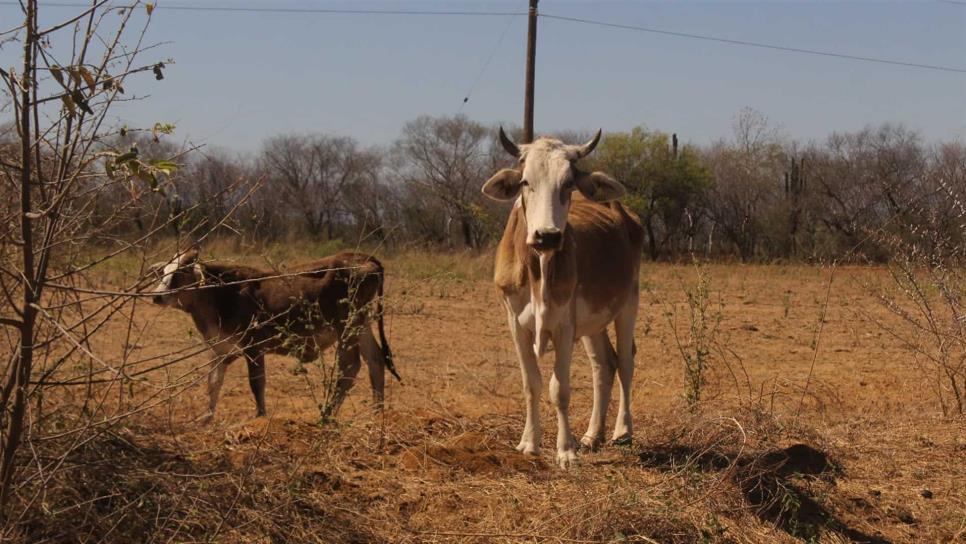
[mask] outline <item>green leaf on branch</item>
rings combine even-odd
[[[149,162],[150,166],[166,175],[171,175],[178,169],[178,165],[172,161],[160,159]]]
[[[168,135],[172,134],[175,129],[175,125],[170,123],[155,123],[152,129],[152,132]]]
[[[131,161],[138,157],[139,151],[136,147],[132,147],[129,151],[123,154],[116,157],[115,161],[115,165],[121,165]]]
[[[152,130],[152,135],[153,141],[158,142],[159,140],[159,134],[170,135],[173,131],[175,127],[173,124],[167,123],[164,124],[160,123],[155,123],[151,130]]]

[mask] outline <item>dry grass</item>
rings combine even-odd
[[[388,409],[382,416],[370,413],[368,383],[357,384],[336,423],[322,426],[305,378],[292,374],[293,360],[268,358],[268,418],[252,419],[254,405],[241,364],[229,370],[217,419],[207,428],[193,423],[205,403],[203,385],[192,385],[173,402],[163,402],[93,437],[67,457],[67,463],[24,514],[16,538],[27,541],[218,542],[792,542],[797,540],[919,542],[963,541],[966,527],[966,435],[962,419],[944,419],[906,351],[868,319],[890,319],[862,287],[877,270],[838,269],[827,309],[823,312],[828,271],[810,267],[715,265],[708,270],[724,305],[718,340],[720,347],[696,412],[684,410],[682,365],[667,320],[661,316],[669,304],[685,311],[681,279],[693,280],[691,267],[645,265],[635,394],[635,444],[582,454],[580,465],[567,473],[553,467],[553,409],[544,401],[545,452],[536,459],[512,451],[523,425],[520,376],[496,293],[488,280],[490,256],[465,254],[442,256],[414,252],[388,257],[391,343],[405,384],[388,384]],[[135,313],[136,347],[144,355],[197,345],[186,315],[139,304]],[[587,358],[577,350],[571,412],[579,433],[589,414],[591,391]],[[119,403],[151,394],[151,386],[137,382],[112,396]],[[99,337],[101,353],[116,353],[126,325]],[[206,359],[201,354],[151,376],[155,384]],[[47,398],[48,410],[78,402],[77,391]],[[825,323],[808,391],[804,391],[822,313]],[[23,499],[40,484],[35,480],[17,493]]]

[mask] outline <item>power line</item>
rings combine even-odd
[[[463,109],[491,62],[503,41],[511,26],[514,19],[514,17],[508,17],[507,23],[497,41],[483,65],[480,71],[467,92],[459,108],[458,113],[462,113]]]
[[[328,8],[270,8],[248,7],[168,5],[163,4],[155,7],[156,10],[208,12],[274,13],[315,14],[348,14],[371,15],[422,15],[445,16],[501,16],[526,15],[526,12],[485,12],[458,10],[431,10],[427,11],[417,10],[350,9]],[[86,8],[90,8],[90,4],[51,2],[44,2],[43,7]],[[20,2],[5,0],[0,1],[0,5],[20,6]]]
[[[958,73],[966,73],[966,69],[962,68],[918,63],[824,51],[739,40],[689,33],[600,21],[541,13],[540,17],[578,23],[629,30],[722,43],[790,52],[885,64]]]
[[[966,73],[966,68],[962,68],[911,62],[786,46],[683,32],[557,15],[540,13],[540,17],[590,25],[628,30],[735,45],[859,61],[956,73]],[[500,12],[487,12],[456,10],[404,10],[317,8],[275,8],[212,6],[160,5],[154,9],[160,10],[204,12],[274,13],[312,14],[387,15],[424,16],[513,16],[526,15],[527,12],[510,11]],[[89,8],[89,4],[57,2],[44,2],[44,7]],[[938,2],[961,5],[966,5],[966,0],[937,0]],[[20,6],[20,2],[9,0],[0,0],[0,5]]]

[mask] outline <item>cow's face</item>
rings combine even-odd
[[[183,289],[196,284],[200,281],[201,267],[197,262],[197,251],[191,251],[178,255],[170,262],[156,267],[156,273],[161,279],[152,292],[156,293],[151,300],[156,304],[167,306],[172,306],[177,304],[184,293]]]
[[[496,200],[510,200],[517,199],[524,212],[527,234],[526,243],[537,252],[554,252],[562,247],[572,193],[576,189],[589,199],[601,202],[617,199],[625,193],[623,186],[609,176],[600,172],[587,173],[580,170],[575,166],[576,161],[593,151],[600,138],[600,130],[589,143],[582,145],[567,145],[557,139],[541,138],[531,144],[518,146],[507,138],[501,127],[500,138],[504,148],[512,155],[519,158],[519,168],[501,170],[486,182],[483,188],[484,194]]]

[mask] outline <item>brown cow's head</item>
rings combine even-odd
[[[163,265],[158,265],[152,268],[161,279],[153,291],[155,294],[152,300],[155,304],[166,306],[173,306],[180,304],[180,300],[185,292],[185,288],[197,285],[201,280],[203,272],[201,265],[197,262],[198,254],[197,250],[190,250],[175,256],[173,260]]]
[[[527,244],[538,252],[554,252],[562,247],[572,193],[575,188],[589,199],[601,202],[617,199],[625,194],[625,187],[609,176],[600,172],[587,173],[578,169],[575,163],[593,151],[602,136],[600,130],[589,143],[581,145],[568,145],[556,139],[540,138],[533,143],[519,146],[510,140],[501,127],[499,135],[503,147],[512,155],[519,159],[519,168],[500,170],[483,185],[483,193],[494,200],[511,200],[519,198],[519,204],[523,207],[527,231]]]

